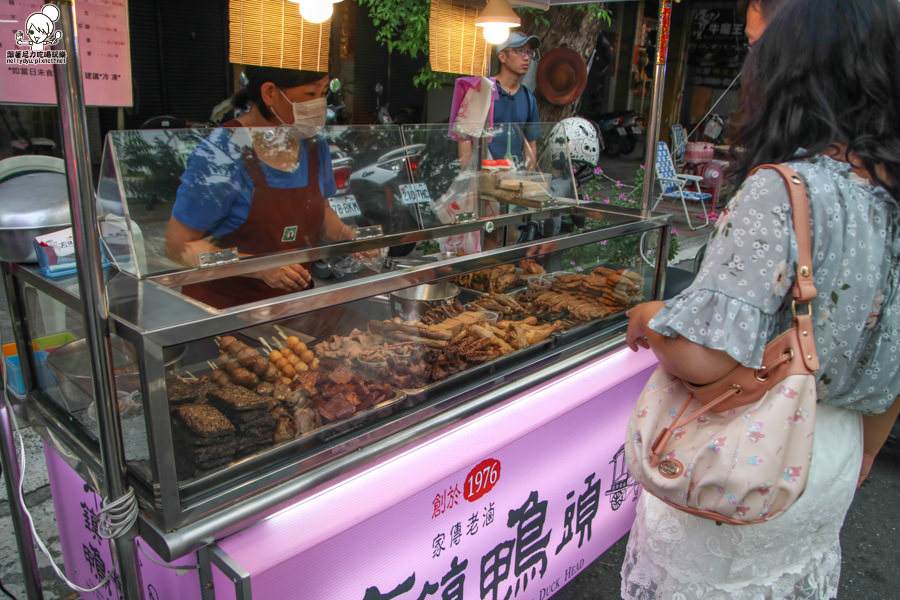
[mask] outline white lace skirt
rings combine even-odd
[[[674,509],[646,492],[641,494],[622,569],[621,595],[625,600],[828,600],[836,597],[841,563],[839,532],[854,494],[862,458],[862,422],[858,412],[819,404],[817,408],[813,458],[807,487],[803,495],[783,514],[769,522],[743,526],[723,525]]]

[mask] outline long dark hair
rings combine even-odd
[[[261,86],[267,82],[272,82],[276,87],[284,89],[314,83],[327,76],[327,73],[310,71],[278,68],[272,67],[246,66],[243,73],[244,85],[232,98],[232,104],[236,107],[249,109],[251,104],[256,105],[263,117],[268,119],[272,118],[271,112],[262,100],[261,93]]]
[[[848,152],[854,154],[877,183],[888,189],[895,198],[900,199],[900,39],[900,3],[896,0],[791,0],[778,11],[748,55],[742,76],[741,102],[732,122],[735,132],[732,144],[740,148],[730,173],[737,184],[743,180],[759,164],[789,161],[801,148],[809,157],[827,150],[835,143],[845,144]],[[876,165],[883,165],[887,177],[878,174]]]

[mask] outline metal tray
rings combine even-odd
[[[552,346],[555,342],[552,334],[548,338],[538,343],[516,351],[488,362],[480,364],[423,387],[402,390],[410,399],[409,405],[413,406],[435,395],[457,386],[483,377],[512,364],[522,362]]]
[[[260,451],[253,455],[245,457],[215,470],[204,473],[189,479],[181,480],[181,491],[186,496],[203,493],[212,485],[216,485],[246,473],[248,468],[254,469],[282,458],[296,458],[297,454],[310,453],[322,449],[326,444],[347,433],[377,424],[393,414],[408,407],[406,392],[397,389],[393,397],[373,406],[364,412],[358,413],[346,419],[330,423],[310,432]]]
[[[619,322],[625,321],[625,311],[613,315],[593,320],[583,324],[577,325],[569,329],[553,333],[552,336],[559,344],[567,344],[573,341],[607,328]]]

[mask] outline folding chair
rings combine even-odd
[[[709,225],[709,217],[704,200],[713,198],[711,194],[702,192],[698,183],[703,180],[701,176],[680,174],[676,173],[674,163],[667,145],[664,141],[659,141],[657,145],[656,177],[661,189],[651,209],[655,210],[663,198],[675,198],[680,199],[688,226],[692,231]],[[693,227],[685,200],[695,200],[700,202],[704,223],[697,227]],[[693,184],[694,190],[685,189],[689,184]]]
[[[673,145],[672,152],[672,157],[676,172],[683,171],[685,163],[684,156],[686,151],[687,137],[687,133],[683,125],[677,123],[671,126],[671,141]]]

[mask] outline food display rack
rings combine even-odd
[[[178,275],[142,279],[123,273],[107,273],[106,284],[113,333],[133,346],[138,363],[148,443],[145,461],[129,461],[129,481],[136,490],[144,517],[142,533],[156,552],[171,559],[197,547],[203,536],[171,542],[181,536],[168,533],[189,530],[191,525],[214,516],[217,522],[240,525],[244,512],[235,506],[254,506],[253,513],[278,505],[282,493],[268,493],[277,488],[290,489],[290,495],[299,494],[342,470],[365,460],[374,441],[380,442],[380,452],[432,430],[449,408],[461,417],[485,408],[484,393],[504,389],[504,384],[541,366],[547,378],[560,374],[551,365],[563,357],[582,354],[585,361],[594,355],[593,349],[622,333],[625,323],[624,314],[598,321],[577,336],[560,334],[496,360],[476,366],[421,389],[399,392],[403,397],[356,417],[352,423],[336,423],[211,473],[186,481],[178,481],[166,385],[165,351],[204,340],[211,346],[214,338],[328,308],[379,297],[407,287],[431,283],[471,271],[537,256],[552,243],[553,253],[626,236],[665,236],[666,219],[625,221],[620,224],[507,247],[318,287],[312,290],[224,310],[211,309],[167,287]],[[101,459],[95,433],[38,385],[31,373],[28,412],[43,425],[68,456],[78,456],[74,464],[85,479],[102,483]],[[75,278],[49,279],[29,265],[3,264],[14,315],[28,315],[17,328],[17,338],[31,339],[30,325],[39,317],[30,315],[23,299],[26,286],[76,312],[80,304]],[[295,252],[299,257],[283,256],[251,259],[246,262],[304,261],[311,256],[355,252],[392,241],[375,239]],[[404,238],[436,238],[473,229],[474,224],[462,224],[405,234]],[[617,218],[588,207],[566,206],[548,212],[594,217]],[[646,265],[648,294],[658,287],[660,271]],[[535,218],[533,213],[502,217],[508,221]],[[249,269],[247,265],[227,265],[213,270]],[[504,394],[494,395],[492,403],[504,398]],[[197,276],[192,272],[181,281]]]
[[[49,280],[30,266],[1,264],[27,394],[14,406],[43,436],[67,572],[85,586],[97,584],[101,555],[118,562],[118,577],[100,598],[281,598],[285,589],[302,589],[305,597],[405,597],[432,589],[431,579],[456,586],[467,565],[481,553],[481,591],[520,592],[549,597],[626,531],[634,510],[612,514],[639,494],[623,466],[619,437],[632,402],[655,363],[647,353],[631,354],[623,349],[625,317],[598,320],[550,339],[520,361],[497,362],[419,398],[399,412],[308,449],[297,439],[181,486],[175,473],[171,429],[165,403],[165,349],[442,279],[466,272],[631,235],[639,235],[643,261],[645,236],[656,237],[645,298],[659,298],[663,287],[668,224],[650,217],[652,177],[646,178],[641,214],[612,213],[573,201],[540,202],[524,213],[465,215],[454,224],[393,232],[379,238],[247,260],[214,268],[155,273],[103,271],[87,148],[86,127],[73,13],[67,4],[60,19],[70,60],[55,69],[75,235],[82,267],[78,277]],[[177,286],[301,261],[491,229],[563,214],[604,218],[605,227],[441,261],[225,311],[212,310],[177,294]],[[66,316],[79,315],[92,364],[97,423],[93,431],[41,387],[29,342],[48,328],[34,296],[51,298]],[[451,558],[440,555],[442,534],[434,537],[427,557],[397,557],[411,545],[425,543],[453,507],[455,486],[479,481],[478,472],[509,483],[491,490],[482,485],[484,530],[492,523],[495,501],[508,530],[527,523],[554,528],[530,549],[492,533],[482,546]],[[128,459],[120,416],[109,339],[111,332],[131,343],[137,353],[149,470]],[[83,527],[86,510],[99,505],[99,494],[119,499],[130,485],[135,489],[141,511],[137,528],[114,541],[110,552],[85,554],[100,538]],[[31,536],[18,509],[12,515],[30,599],[42,598]],[[486,580],[485,560],[503,558],[496,552],[515,547],[518,555],[539,560],[540,570],[506,562],[510,581]],[[657,137],[667,47],[660,43],[649,140]],[[4,473],[8,485],[18,477],[8,417],[2,409]],[[563,465],[588,472],[576,508],[574,483],[555,481]],[[600,499],[599,512],[582,514],[582,502]],[[509,500],[509,490],[528,498],[517,510]],[[411,503],[434,505],[433,515],[411,510]],[[668,25],[671,2],[660,3],[661,21]],[[396,536],[396,520],[418,513]],[[550,504],[536,501],[550,491],[563,494]],[[648,144],[645,163],[653,174],[653,144]],[[340,564],[354,564],[354,578],[339,570]],[[448,528],[451,549],[459,523]],[[122,185],[121,172],[106,178]],[[514,473],[524,462],[532,471]],[[125,232],[132,247],[136,231]]]
[[[107,318],[91,326],[78,276],[47,277],[34,265],[1,264],[19,349],[28,347],[34,338],[66,332],[80,340],[92,334],[104,343],[113,335],[135,360],[128,377],[139,382],[136,389],[120,389],[122,365],[110,362],[111,383],[101,385],[103,394],[118,401],[110,408],[127,485],[133,490],[141,514],[135,532],[141,548],[166,562],[191,560],[200,568],[201,590],[223,575],[236,586],[264,586],[265,576],[229,571],[225,557],[245,551],[234,540],[314,499],[343,490],[347,478],[381,478],[383,466],[401,456],[424,457],[433,442],[461,435],[469,425],[516,409],[517,401],[536,406],[531,419],[506,434],[511,445],[523,445],[525,433],[558,407],[551,389],[567,385],[581,368],[586,381],[600,377],[600,386],[569,393],[573,410],[609,411],[609,440],[616,441],[621,418],[647,368],[646,359],[629,360],[622,354],[627,308],[551,333],[544,339],[417,388],[395,388],[394,396],[367,409],[215,468],[188,475],[179,472],[179,452],[166,379],[207,376],[217,357],[217,339],[235,335],[253,344],[263,335],[274,343],[280,327],[308,334],[296,320],[327,322],[329,311],[346,310],[358,316],[353,325],[364,330],[368,319],[391,319],[390,294],[409,288],[455,280],[464,274],[532,262],[576,275],[616,261],[603,258],[606,247],[634,248],[629,268],[642,277],[640,299],[660,298],[664,283],[664,258],[670,229],[667,217],[642,218],[634,211],[607,208],[551,194],[538,207],[493,211],[483,202],[474,213],[450,223],[424,222],[422,206],[413,225],[397,225],[388,215],[381,235],[201,267],[184,267],[166,259],[160,226],[129,191],[124,162],[108,141],[100,182],[99,240],[113,264],[97,273]],[[182,286],[289,264],[328,261],[377,249],[383,258],[389,248],[493,232],[497,247],[460,256],[440,252],[439,259],[373,272],[320,281],[312,289],[225,309],[214,309],[179,292]],[[60,389],[74,389],[40,379],[31,353],[22,354],[26,395],[16,408],[42,433],[52,474],[51,488],[75,476],[89,489],[106,496],[109,475],[99,398],[78,401],[60,396]],[[567,232],[531,241],[514,240],[509,233],[528,223],[570,222]],[[629,521],[629,512],[607,517],[603,544],[590,552],[601,553]],[[171,573],[163,568],[156,576],[141,571],[140,578],[163,589]],[[302,559],[288,549],[262,571]],[[333,334],[346,335],[350,325],[312,336],[315,343]],[[67,564],[84,560],[77,545],[68,551]],[[398,129],[380,134],[403,143],[404,133]],[[432,135],[434,126],[419,126],[411,135]],[[620,373],[606,373],[612,360],[626,366]],[[347,519],[347,527],[368,513],[362,511]],[[63,529],[78,521],[72,516],[60,522]],[[203,138],[194,131],[184,132],[191,141]],[[571,172],[566,160],[555,174]],[[622,373],[631,374],[617,387],[613,384]],[[478,187],[492,178],[470,178]],[[110,212],[118,226],[108,230]],[[615,457],[618,445],[602,452]],[[219,591],[231,584],[220,581],[214,585]],[[70,541],[80,534],[70,532],[62,536]]]

